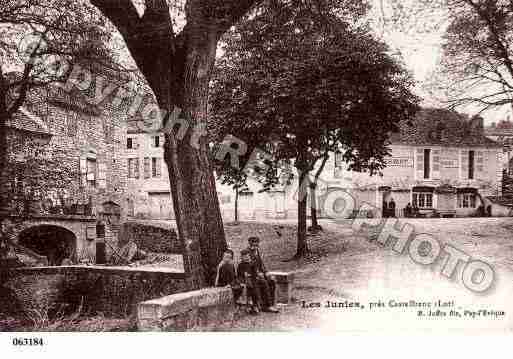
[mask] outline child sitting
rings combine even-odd
[[[241,283],[246,287],[247,291],[247,295],[252,301],[252,306],[251,310],[252,314],[258,314],[260,310],[259,309],[260,301],[258,289],[256,285],[257,275],[256,267],[252,261],[251,262],[250,251],[246,249],[241,251],[241,261],[238,266],[237,271],[237,277],[240,283]]]
[[[242,289],[237,280],[235,268],[233,261],[234,254],[232,250],[228,249],[224,252],[222,259],[217,268],[217,272],[216,276],[215,285],[216,287],[220,287],[231,286],[233,292],[234,298],[235,303],[242,293]]]

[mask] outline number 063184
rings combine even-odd
[[[43,346],[44,344],[43,338],[21,338],[17,337],[12,339],[12,345],[17,346]]]

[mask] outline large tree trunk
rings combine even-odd
[[[198,141],[196,130],[207,123],[208,86],[215,58],[217,43],[224,32],[246,13],[257,0],[226,0],[222,1],[200,0],[186,0],[185,5],[186,25],[178,35],[174,31],[167,0],[145,1],[144,14],[140,15],[131,0],[90,0],[119,30],[132,56],[154,92],[160,107],[172,113],[175,106],[180,108],[189,125],[189,130],[184,138],[176,138],[171,134],[166,134],[165,152],[164,157],[168,167],[172,195],[179,235],[184,245],[184,265],[190,288],[194,289],[213,282],[216,265],[226,247],[226,243],[214,178],[208,155],[208,144],[205,136],[201,136]]]
[[[6,172],[7,154],[7,129],[6,125],[7,117],[6,111],[2,109],[4,106],[0,104],[0,212],[6,209],[8,202],[7,198],[8,198],[7,188],[8,180]],[[3,102],[1,98],[0,101]]]
[[[317,210],[318,210],[317,199],[317,191],[319,178],[322,173],[329,158],[329,154],[325,154],[322,159],[321,165],[316,172],[313,182],[310,183],[309,188],[310,186],[311,204],[310,202],[311,208],[311,227],[312,231],[318,231],[323,229],[318,223]]]
[[[297,243],[297,249],[295,257],[296,259],[305,257],[309,252],[306,235],[307,233],[307,199],[308,183],[309,183],[307,170],[298,168],[299,172],[298,199],[297,197],[298,207],[298,220]]]
[[[165,153],[165,160],[168,167],[173,201],[179,234],[183,241],[185,250],[184,265],[191,289],[199,288],[207,284],[213,284],[215,277],[215,269],[227,247],[212,167],[210,163],[207,139],[201,131],[205,127],[207,118],[208,85],[214,61],[217,41],[210,39],[194,44],[187,49],[183,93],[182,113],[189,124],[189,128],[185,137],[180,139],[171,134],[166,134]],[[158,96],[162,105],[166,105],[163,96]],[[171,111],[170,106],[166,107]]]

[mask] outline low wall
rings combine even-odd
[[[119,234],[119,245],[120,247],[131,241],[137,244],[138,248],[149,252],[178,254],[183,254],[183,248],[174,229],[150,224],[130,221],[123,224]]]
[[[290,304],[292,297],[292,292],[294,283],[295,275],[293,272],[283,272],[273,271],[268,274],[275,279],[276,283],[276,291],[275,293],[276,303],[283,304]]]
[[[215,329],[224,323],[234,320],[235,306],[231,288],[227,287],[221,288],[206,288],[199,290],[180,293],[140,303],[137,309],[137,329],[140,331],[202,331]]]
[[[206,288],[199,290],[179,293],[140,303],[137,308],[137,330],[142,331],[203,331],[214,330],[226,323],[234,320],[236,309],[231,288],[226,286],[221,288]],[[285,305],[290,303],[295,274],[290,272],[271,272],[269,273],[276,281],[276,302]]]
[[[135,317],[136,308],[138,303],[149,299],[180,292],[185,290],[185,278],[184,273],[166,269],[118,267],[82,266],[65,266],[59,267],[23,268],[0,272],[0,291],[9,295],[2,296],[7,303],[0,303],[3,312],[9,310],[16,314],[22,313],[33,315],[39,313],[52,315],[59,311],[73,313],[81,306],[84,313],[97,314],[101,313],[111,317],[125,318],[131,315]]]

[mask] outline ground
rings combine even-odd
[[[246,247],[248,236],[255,235],[260,237],[265,262],[270,270],[294,271],[296,275],[293,303],[287,306],[278,314],[262,313],[258,316],[244,316],[232,323],[227,323],[221,330],[263,331],[274,330],[359,331],[376,330],[388,331],[415,330],[448,330],[462,328],[473,330],[482,328],[507,331],[513,327],[512,307],[508,303],[513,290],[513,218],[458,218],[453,219],[405,219],[400,222],[412,224],[417,233],[430,233],[443,243],[449,243],[474,258],[483,260],[492,265],[496,273],[496,285],[491,291],[478,295],[465,288],[461,280],[461,270],[451,279],[444,278],[439,272],[444,261],[437,261],[434,266],[427,267],[414,263],[407,254],[400,255],[376,242],[372,231],[354,232],[350,219],[338,222],[320,221],[325,230],[322,234],[309,236],[309,242],[312,253],[308,258],[298,261],[289,261],[295,253],[296,231],[291,221],[256,223],[227,224],[225,228],[228,244],[235,252],[237,261],[240,250]],[[126,330],[121,323],[99,318],[72,325],[74,330]],[[447,313],[446,317],[427,317],[429,310],[421,308],[427,316],[417,317],[418,307],[408,308],[392,306],[396,303],[411,301],[432,303],[431,311],[441,310]],[[361,308],[304,308],[308,305],[323,304],[327,300],[344,304],[360,302]],[[481,309],[498,312],[505,311],[505,316],[474,317],[464,316],[465,311],[477,311]],[[383,307],[370,309],[371,303],[383,302]],[[432,305],[439,300],[448,306],[439,308]],[[450,316],[451,311],[461,313],[462,317]]]
[[[374,237],[366,232],[354,233],[350,221],[332,223],[325,221],[321,224],[335,235],[327,248],[336,249],[338,243],[345,243],[342,251],[328,251],[327,256],[320,262],[301,265],[296,275],[294,303],[282,309],[282,313],[275,315],[266,313],[256,317],[246,317],[234,323],[226,324],[225,330],[258,330],[383,331],[438,330],[466,329],[509,330],[513,327],[512,307],[509,303],[512,292],[513,276],[513,221],[509,218],[459,218],[455,219],[410,219],[406,221],[414,226],[416,233],[430,233],[443,243],[449,243],[474,258],[488,262],[496,271],[496,285],[491,291],[479,295],[467,289],[462,283],[460,270],[449,280],[440,274],[443,261],[436,262],[434,266],[427,267],[414,263],[407,254],[401,255],[368,239]],[[411,301],[431,303],[431,312],[441,311],[446,313],[445,317],[436,316],[428,317],[429,309],[423,309],[425,317],[418,317],[418,307],[397,307],[396,303]],[[327,300],[334,302],[359,302],[362,308],[304,308],[303,301],[306,305],[320,303],[322,307]],[[483,309],[488,311],[505,312],[504,316],[476,316],[472,319],[470,312],[475,312]],[[376,305],[379,301],[383,303],[383,308],[370,308],[371,301]],[[434,303],[439,301],[447,307],[435,307]],[[457,311],[462,317],[455,317]]]

